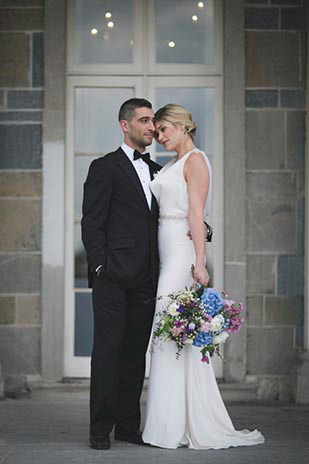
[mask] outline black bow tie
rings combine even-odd
[[[150,154],[148,153],[141,154],[138,150],[135,150],[133,156],[134,160],[141,159],[148,164],[149,164],[150,158]]]

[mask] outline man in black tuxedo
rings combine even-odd
[[[94,340],[91,364],[90,409],[90,447],[97,449],[108,449],[110,445],[110,434],[115,425],[115,439],[143,445],[140,429],[140,400],[145,370],[145,356],[152,327],[158,271],[158,253],[157,242],[158,208],[155,198],[151,193],[149,185],[154,173],[158,171],[161,167],[149,159],[149,154],[143,155],[145,148],[152,143],[154,130],[154,113],[149,101],[133,97],[121,106],[119,113],[119,121],[124,134],[124,143],[115,151],[93,161],[90,166],[84,189],[82,228],[82,239],[87,253],[89,286],[93,288],[94,332]]]

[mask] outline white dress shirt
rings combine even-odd
[[[144,191],[149,208],[151,209],[152,196],[150,188],[151,177],[150,175],[149,166],[141,159],[134,160],[133,153],[134,155],[134,149],[127,145],[128,144],[122,143],[121,148],[125,153],[128,157],[132,163],[137,173]]]

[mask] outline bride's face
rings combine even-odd
[[[157,121],[155,124],[155,138],[157,142],[163,145],[166,150],[171,151],[175,151],[176,148],[181,140],[185,136],[184,131],[181,126],[177,126],[173,124],[163,120],[164,121]]]

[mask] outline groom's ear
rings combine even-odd
[[[120,120],[120,126],[124,133],[128,133],[128,121],[126,120]]]

